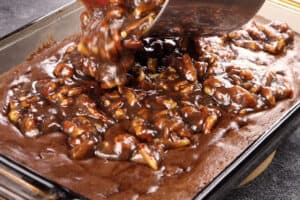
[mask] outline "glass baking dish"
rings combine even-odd
[[[79,15],[83,8],[78,2],[74,1],[33,22],[7,35],[0,39],[0,59],[1,61],[0,74],[21,63],[27,58],[27,56],[42,44],[50,39],[61,40],[80,31]],[[275,150],[281,141],[293,132],[295,126],[300,123],[300,103],[298,102],[293,106],[275,123],[224,170],[197,195],[194,199],[219,199],[225,196],[226,192],[234,188],[256,167],[273,151]],[[0,197],[8,199],[87,199],[70,190],[43,177],[36,172],[32,171],[4,155],[0,154]],[[269,18],[269,7],[271,2],[267,2],[258,15]],[[294,30],[300,28],[292,26]],[[267,20],[260,17],[259,20]],[[295,24],[293,20],[290,24]]]

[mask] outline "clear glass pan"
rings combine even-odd
[[[48,15],[37,20],[0,39],[0,74],[21,63],[27,58],[27,56],[42,44],[46,42],[51,38],[59,41],[80,31],[79,15],[83,8],[76,0],[54,11]],[[216,199],[224,196],[226,192],[238,185],[242,179],[246,176],[277,147],[281,140],[291,133],[290,128],[296,124],[300,124],[300,103],[295,105],[271,127],[266,133],[250,146],[229,166],[207,186],[204,190],[200,191],[198,195],[195,199]],[[29,199],[86,199],[73,192],[57,184],[42,177],[22,166],[16,163],[12,160],[0,154],[0,195],[7,199],[14,199],[18,200]],[[265,6],[258,14],[267,17],[269,16],[269,9]]]

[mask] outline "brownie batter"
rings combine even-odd
[[[126,75],[126,80],[123,85],[109,89],[97,81],[97,69],[112,67],[78,52],[76,47],[79,42],[79,37],[75,36],[42,51],[35,55],[28,61],[1,76],[0,87],[1,110],[0,121],[1,134],[0,151],[32,169],[40,174],[92,199],[191,199],[251,144],[260,136],[299,100],[300,69],[298,51],[299,41],[285,24],[274,23],[267,25],[257,24],[253,22],[241,29],[220,37],[170,38],[143,38],[143,48],[134,55],[134,63]],[[103,80],[115,79],[119,74],[109,73]]]

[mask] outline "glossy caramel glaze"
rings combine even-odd
[[[82,13],[80,18],[81,20],[82,35],[78,47],[79,51],[88,56],[94,56],[99,58],[104,62],[118,62],[122,57],[125,51],[128,53],[140,48],[142,46],[141,39],[146,33],[161,9],[165,1],[163,0],[150,0],[144,1],[112,0],[114,1],[109,1],[100,9],[95,4],[92,10],[90,5],[86,5],[87,9]]]
[[[96,90],[99,85],[93,78],[93,70],[86,70],[90,65],[80,65],[79,71],[74,63],[67,63],[71,70],[60,70],[62,63],[70,61],[65,57],[73,46],[77,44],[78,38],[74,37],[45,50],[30,61],[21,65],[2,75],[0,84],[2,104],[0,151],[8,155],[45,176],[61,184],[93,199],[107,198],[116,199],[132,198],[149,199],[182,199],[191,198],[207,184],[289,109],[299,98],[299,75],[300,71],[298,51],[299,40],[292,42],[288,33],[280,35],[285,39],[285,47],[272,48],[266,44],[279,44],[261,29],[250,32],[258,26],[252,25],[244,30],[232,33],[225,37],[198,38],[192,42],[186,43],[191,46],[180,45],[180,50],[173,51],[166,62],[163,58],[167,55],[149,56],[149,49],[137,54],[135,60],[137,64],[131,70],[131,77],[124,87],[111,90],[99,89],[101,95],[97,96],[89,90]],[[64,130],[65,120],[78,125],[78,121],[74,122],[74,116],[83,115],[95,125],[93,116],[82,108],[78,109],[76,102],[66,106],[60,101],[54,101],[48,98],[49,94],[43,90],[43,86],[59,78],[63,79],[62,85],[74,86],[90,86],[77,97],[88,97],[97,104],[96,111],[103,115],[96,115],[107,124],[107,129],[102,134],[97,128],[96,135],[105,135],[93,143],[92,151],[87,154],[103,157],[80,160],[69,159],[69,148],[77,146],[71,141],[73,132]],[[165,137],[170,141],[166,144],[155,139],[165,139],[163,131],[156,127],[153,119],[147,121],[158,134],[153,136],[152,140],[144,138],[126,125],[133,123],[138,113],[135,106],[131,106],[126,90],[132,90],[136,93],[142,91],[153,91],[141,96],[150,101],[152,114],[165,110],[178,110],[183,119],[183,128],[189,131],[190,135],[178,135],[174,138],[187,139],[190,143],[181,148],[169,146],[169,143],[176,141],[173,137]],[[22,109],[23,115],[15,121],[16,127],[10,123],[7,116],[15,108],[19,111],[18,105],[30,98],[25,94],[37,94],[50,109],[50,114],[54,115],[53,108],[59,111],[58,120],[48,117],[42,118],[54,120],[44,126],[41,121],[32,129],[28,129],[26,116],[38,119],[38,114],[45,113],[44,106],[29,109]],[[121,119],[114,109],[105,109],[99,100],[113,92],[125,94],[122,98],[128,115],[128,119]],[[133,136],[138,144],[133,149],[124,147],[125,151],[114,151],[115,147],[106,149],[101,143],[107,141],[109,145],[115,145],[120,140],[111,139],[123,134],[126,130],[126,136]],[[158,164],[156,171],[147,166],[135,163],[143,162],[156,169],[140,150],[145,145],[159,145],[163,151],[157,153],[159,159],[154,158]],[[199,117],[193,109],[200,110],[200,105],[217,113],[212,119],[217,118],[208,131],[205,125],[206,117],[200,125],[193,126]],[[145,58],[156,58],[160,68],[152,71],[142,66],[152,66],[151,59],[144,64]],[[179,119],[171,116],[163,127],[170,129],[173,120]],[[261,43],[257,32],[265,34],[265,42]],[[168,41],[176,44],[176,39],[171,40],[155,38],[155,41]],[[202,74],[198,62],[207,68]],[[174,81],[184,87],[176,90]],[[147,43],[148,38],[144,40],[145,47],[153,45]],[[145,101],[140,100],[142,107],[147,107]],[[111,152],[107,155],[115,157],[102,158],[107,154],[106,150]],[[11,100],[15,100],[19,103],[15,107]],[[172,106],[173,102],[169,100],[171,96],[177,107]],[[135,160],[133,156],[141,154],[140,158]],[[285,32],[273,27],[280,34]],[[75,58],[81,58],[74,50]],[[73,73],[71,77],[67,77],[69,71]],[[168,75],[159,77],[156,73]],[[107,161],[116,158],[121,161]],[[167,82],[167,90],[162,83]],[[151,151],[147,151],[151,155],[156,154]],[[24,99],[20,99],[21,95],[25,95]],[[224,93],[227,98],[221,98]],[[162,119],[160,114],[156,119]],[[258,84],[260,89],[255,89]]]

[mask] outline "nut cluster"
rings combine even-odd
[[[81,16],[82,30],[82,35],[80,44],[77,46],[80,52],[88,56],[94,56],[99,57],[103,60],[116,62],[124,51],[139,49],[142,45],[140,39],[148,29],[148,28],[154,20],[165,0],[146,0],[136,1],[114,0],[110,0],[107,6],[101,11],[97,10],[93,12],[83,12]]]
[[[292,30],[290,30],[287,24],[280,23],[276,22],[271,23],[268,25],[262,25],[258,23],[252,22],[253,23],[244,29],[245,30],[234,31],[228,34],[228,38],[237,46],[253,50],[254,51],[260,51],[262,50],[270,54],[278,55],[284,53],[288,44],[292,42],[294,38],[294,34]]]
[[[149,0],[135,1],[111,0],[101,11],[97,9],[95,10],[86,11],[81,14],[82,34],[80,42],[78,45],[78,51],[89,57],[102,60],[102,62],[93,67],[87,66],[89,74],[102,84],[102,88],[111,88],[122,85],[126,82],[126,74],[128,70],[134,63],[134,52],[143,48],[143,44],[141,38],[147,30],[154,20],[165,0]]]
[[[70,149],[70,156],[75,159],[82,159],[88,157],[95,156],[111,160],[123,160],[146,164],[157,171],[167,149],[187,147],[195,143],[194,136],[198,134],[210,134],[219,123],[225,118],[243,115],[250,112],[255,112],[275,106],[277,101],[291,97],[293,92],[283,73],[270,69],[270,66],[258,65],[258,61],[253,62],[239,58],[239,49],[245,51],[264,51],[270,56],[279,54],[283,56],[293,40],[293,34],[285,24],[279,24],[261,25],[253,23],[244,29],[233,32],[221,37],[169,38],[148,37],[141,40],[141,48],[133,55],[125,52],[117,62],[103,62],[80,53],[75,45],[68,47],[62,55],[53,72],[54,78],[23,83],[11,88],[12,95],[8,107],[8,119],[28,137],[35,137],[39,135],[55,132],[62,132],[67,136]],[[138,15],[143,16],[144,7],[135,6],[140,10],[133,11]],[[118,15],[126,11],[116,10],[109,15]],[[260,48],[252,48],[252,43]],[[270,46],[276,48],[271,50]]]

